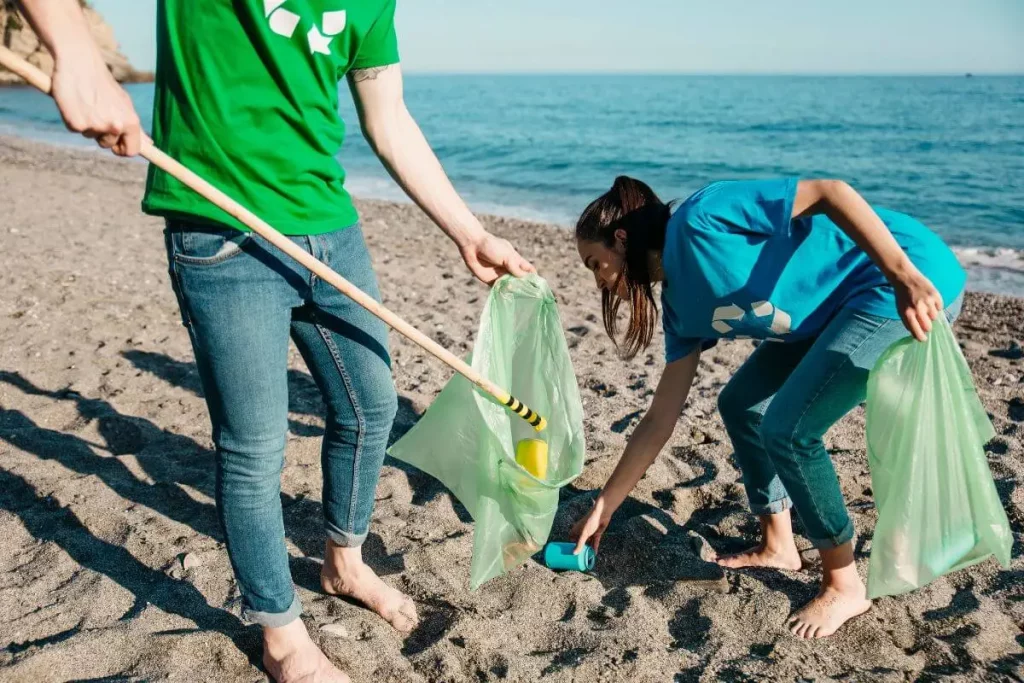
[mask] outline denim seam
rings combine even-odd
[[[353,458],[352,487],[350,494],[350,507],[348,516],[346,533],[354,534],[353,521],[356,517],[359,485],[358,475],[365,429],[365,422],[363,413],[355,391],[353,389],[350,377],[346,370],[339,351],[325,328],[317,322],[314,322],[316,328],[327,347],[341,376],[357,419],[357,429],[355,453]]]
[[[317,279],[317,274],[310,269],[309,286],[309,295],[312,299],[314,289]],[[311,236],[307,235],[305,237],[307,249],[310,255],[316,258],[316,254],[314,253],[313,240]],[[319,259],[322,261],[326,262],[324,259]]]
[[[755,424],[759,437],[761,432],[760,428],[763,421],[764,414],[769,406],[771,405],[771,401],[762,401],[763,407],[753,411],[757,416]],[[787,491],[784,497],[768,501],[768,503],[765,507],[765,509],[769,509],[777,503],[783,502],[784,503],[788,501],[790,503],[784,509],[788,509],[792,507],[791,497]],[[777,471],[776,472],[776,476],[778,476]]]
[[[850,357],[858,351],[872,337],[891,320],[884,320],[878,322],[874,329],[862,339],[858,345],[847,355],[844,360],[833,372],[826,381],[822,383],[817,393],[807,402],[803,411],[798,417],[790,434],[787,439],[787,448],[791,448],[794,436],[799,432],[800,425],[812,406],[843,368],[850,361]],[[803,464],[795,457],[794,462],[802,484],[806,488],[810,488],[803,471]],[[821,513],[813,495],[810,499],[816,516],[821,519]],[[832,537],[833,543],[836,537]]]
[[[169,270],[173,280],[172,285],[175,290],[176,297],[179,299],[179,305],[184,318],[183,323],[191,335],[192,317],[188,309],[186,299],[182,285],[180,274],[177,267],[179,265],[176,257],[173,233],[167,235],[170,248]]]
[[[791,499],[787,491],[784,497],[769,501],[765,506],[755,506],[751,501],[748,492],[748,504],[753,514],[757,515],[766,514],[774,514],[778,512],[771,509],[779,503],[787,503],[783,509],[789,509],[792,505]],[[752,426],[759,439],[761,432],[760,428],[763,421],[764,414],[771,403],[771,400],[766,400],[761,402],[757,408],[747,411],[753,415]],[[736,450],[734,445],[734,456]],[[762,439],[762,448],[764,448],[763,443]]]

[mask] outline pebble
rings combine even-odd
[[[185,553],[181,558],[181,566],[187,571],[198,567],[203,564],[202,560],[196,553]]]
[[[349,638],[349,634],[346,628],[341,624],[333,623],[321,626],[320,630],[324,633],[331,636],[339,638]]]

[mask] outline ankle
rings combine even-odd
[[[761,545],[764,552],[774,555],[799,555],[794,539],[788,539],[769,536],[762,537]]]
[[[335,544],[332,540],[328,540],[326,545],[325,556],[325,566],[339,573],[345,573],[358,570],[364,564],[362,559],[361,550],[361,546],[353,547],[345,547]]]
[[[769,515],[764,515],[760,517],[762,536],[761,545],[765,551],[774,554],[797,554],[795,539],[792,532],[791,520],[788,511]]]
[[[264,627],[263,632],[264,653],[276,662],[298,650],[305,642],[311,642],[303,622],[298,618],[283,627]]]
[[[840,547],[821,551],[822,569],[822,590],[832,590],[849,594],[859,594],[867,592],[858,573],[852,554],[852,548]]]
[[[821,587],[822,590],[831,590],[843,593],[855,594],[866,593],[866,589],[864,585],[856,571],[855,566],[848,569],[825,571],[822,576]]]

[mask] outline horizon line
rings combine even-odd
[[[861,72],[794,72],[780,71],[776,72],[746,71],[683,71],[661,70],[553,70],[546,71],[534,70],[480,70],[476,71],[403,69],[404,74],[420,76],[607,76],[683,76],[706,77],[731,76],[758,77],[892,77],[954,77],[958,78],[973,77],[1024,77],[1024,71],[994,71],[874,72],[869,71]]]

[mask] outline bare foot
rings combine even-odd
[[[739,553],[719,557],[714,561],[721,566],[734,569],[749,567],[763,567],[790,570],[800,570],[803,565],[793,537],[790,510],[759,516],[762,541],[758,547]]]
[[[301,620],[297,619],[285,627],[264,629],[264,645],[263,664],[272,679],[278,683],[351,683],[350,678],[335,667],[310,638]]]
[[[803,563],[795,545],[784,549],[767,548],[763,542],[758,547],[739,553],[716,557],[715,562],[721,566],[734,569],[749,567],[762,567],[796,571],[802,569]]]
[[[402,634],[409,634],[418,624],[418,617],[414,603],[409,597],[384,583],[367,565],[362,562],[360,548],[343,548],[328,540],[324,563],[321,573],[321,586],[327,594],[349,597],[361,603],[378,614]]]
[[[834,633],[846,622],[868,611],[872,603],[867,599],[864,587],[861,585],[841,590],[833,587],[826,587],[809,603],[789,618],[787,625],[795,636],[805,639],[815,639],[828,637]]]

